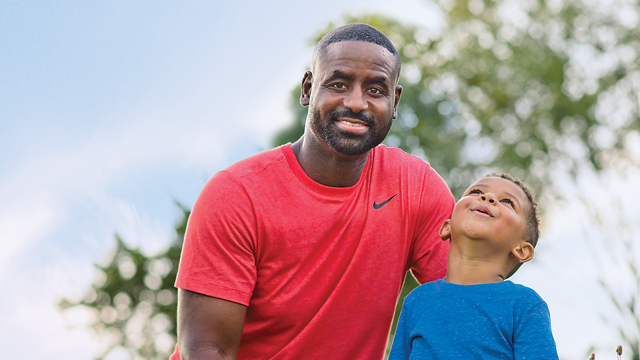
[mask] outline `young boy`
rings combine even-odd
[[[450,241],[447,272],[445,279],[423,284],[405,298],[389,359],[439,359],[559,359],[551,330],[548,306],[537,293],[531,289],[505,280],[525,262],[532,258],[539,233],[537,207],[530,190],[520,181],[504,174],[491,174],[477,181],[469,187],[455,206],[451,218],[444,222],[440,230],[440,238]]]

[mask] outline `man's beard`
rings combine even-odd
[[[329,113],[325,118],[321,118],[319,111],[314,108],[310,108],[309,112],[311,129],[317,137],[338,153],[349,156],[362,155],[381,143],[388,133],[392,124],[391,119],[383,129],[370,117],[362,113],[355,113],[348,109]],[[363,135],[351,134],[340,130],[335,124],[338,118],[349,118],[361,120],[367,124],[369,130]]]

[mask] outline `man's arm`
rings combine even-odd
[[[247,307],[237,303],[197,293],[182,289],[178,289],[178,304],[177,323],[178,345],[181,360],[218,360],[237,359],[238,350],[245,319]]]
[[[439,231],[444,221],[450,218],[455,204],[454,198],[446,184],[436,172],[430,169],[425,175],[420,192],[420,209],[410,262],[411,272],[419,283],[423,283],[440,279],[445,276],[447,267],[447,257],[449,246],[449,241],[442,241],[439,235]]]

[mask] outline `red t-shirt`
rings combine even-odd
[[[454,200],[445,183],[427,163],[400,150],[379,146],[371,151],[361,178],[355,186],[344,188],[327,187],[315,182],[305,174],[288,144],[241,161],[213,176],[200,194],[189,220],[176,287],[243,304],[248,306],[239,352],[239,359],[379,359],[383,356],[395,307],[407,268],[411,270],[421,283],[445,277],[448,243],[439,239],[438,231],[442,223],[452,212]],[[178,359],[177,350],[171,359]]]

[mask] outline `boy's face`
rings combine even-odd
[[[477,181],[466,190],[463,197],[456,204],[450,220],[443,225],[440,236],[445,240],[452,237],[456,239],[461,236],[473,240],[485,240],[497,250],[511,250],[526,241],[524,236],[528,212],[531,206],[524,192],[519,186],[508,180],[498,177],[486,177]]]

